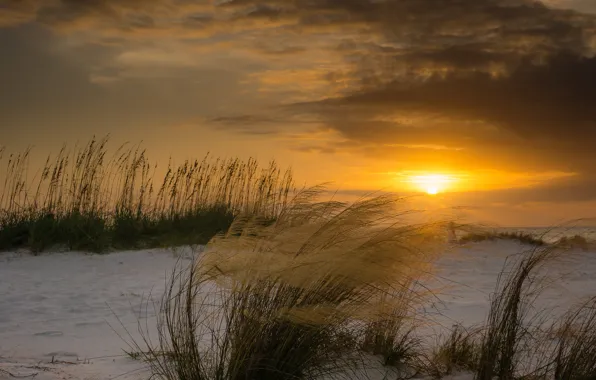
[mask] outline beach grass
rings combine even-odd
[[[399,373],[410,374],[417,372],[418,346],[410,319],[417,305],[424,302],[426,290],[415,288],[414,283],[429,273],[440,224],[405,224],[399,220],[400,199],[386,196],[368,198],[350,204],[334,201],[318,201],[321,188],[305,189],[291,199],[272,223],[264,224],[257,218],[237,218],[227,233],[216,236],[190,265],[179,268],[173,273],[158,313],[158,339],[145,330],[145,340],[131,344],[131,351],[141,353],[156,377],[164,379],[303,379],[349,377],[368,365],[366,356],[382,356],[384,365],[399,367]]]
[[[0,199],[0,250],[27,248],[35,252],[58,248],[98,252],[104,252],[113,249],[130,249],[206,243],[216,234],[227,230],[236,216],[244,214],[257,215],[265,219],[275,219],[293,189],[292,170],[282,170],[275,161],[261,167],[255,159],[242,160],[235,158],[221,159],[211,157],[208,153],[203,159],[187,160],[177,165],[171,162],[163,170],[149,160],[145,151],[137,146],[124,145],[114,149],[109,146],[109,137],[100,139],[93,139],[85,145],[70,150],[65,147],[56,154],[47,158],[43,167],[32,175],[34,168],[30,167],[31,149],[12,155],[0,149],[0,162],[5,161]]]

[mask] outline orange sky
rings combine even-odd
[[[300,183],[332,182],[331,187],[352,195],[374,190],[420,193],[419,205],[443,211],[459,207],[457,213],[477,220],[509,225],[545,225],[596,214],[596,109],[596,2],[591,0],[323,0],[316,2],[301,0],[100,0],[91,2],[59,0],[0,0],[0,145],[14,152],[33,144],[39,157],[69,144],[110,133],[113,143],[142,141],[155,161],[164,161],[170,156],[177,160],[204,155],[254,157],[292,166]],[[424,194],[434,188],[437,195]]]

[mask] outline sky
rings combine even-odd
[[[113,142],[142,142],[155,160],[201,157],[208,151],[217,156],[255,157],[264,162],[273,159],[294,169],[297,182],[309,184],[327,182],[347,197],[373,191],[391,191],[417,195],[421,206],[458,212],[477,221],[513,226],[550,225],[596,214],[596,0],[93,0],[0,0],[0,146],[15,152],[31,145],[40,156],[56,150],[62,145],[109,134]]]

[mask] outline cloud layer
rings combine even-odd
[[[229,0],[0,0],[0,27],[13,28],[34,24],[43,26],[77,46],[91,46],[106,53],[90,65],[90,81],[99,86],[109,86],[119,81],[143,78],[189,78],[215,68],[233,73],[238,82],[228,85],[265,105],[260,111],[237,102],[213,117],[213,112],[203,115],[215,127],[253,135],[286,136],[296,151],[327,153],[348,152],[384,160],[392,158],[407,165],[478,170],[482,168],[536,172],[559,171],[576,174],[572,184],[555,182],[536,188],[538,199],[596,198],[594,182],[596,125],[596,8],[593,1],[579,0]],[[516,200],[532,196],[523,192],[510,196]]]

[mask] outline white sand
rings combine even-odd
[[[144,365],[123,355],[126,345],[114,330],[123,335],[124,329],[119,324],[119,318],[130,332],[136,333],[138,317],[152,323],[151,315],[138,314],[142,301],[148,297],[150,292],[160,296],[167,277],[179,258],[171,250],[146,250],[142,251],[112,253],[107,255],[88,255],[81,253],[53,253],[35,257],[25,253],[0,253],[0,379],[12,378],[9,373],[17,376],[34,375],[36,380],[77,379],[93,380],[116,379],[149,379],[149,374]],[[488,298],[506,256],[522,249],[520,245],[508,241],[479,244],[457,250],[454,257],[441,259],[438,277],[432,287],[444,287],[440,295],[444,316],[437,317],[438,322],[449,327],[455,322],[471,325],[482,322],[488,308]],[[596,295],[596,253],[578,252],[568,255],[566,261],[550,266],[549,273],[554,280],[564,276],[564,280],[555,282],[541,300],[543,305],[564,308],[584,297]]]
[[[137,323],[142,304],[151,293],[162,294],[166,278],[178,260],[171,251],[150,250],[148,251],[120,252],[106,255],[87,255],[80,253],[45,254],[38,257],[14,254],[0,254],[0,368],[15,374],[25,374],[38,373],[37,380],[54,379],[109,379],[117,377],[121,379],[147,379],[149,374],[138,372],[144,366],[122,355],[127,346],[113,329],[122,334],[126,334],[118,319],[133,333],[137,333]],[[51,364],[52,359],[68,363]],[[30,368],[39,363],[40,368]]]

